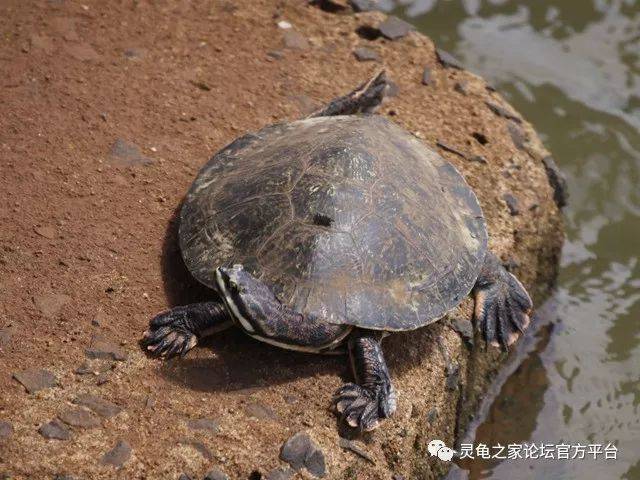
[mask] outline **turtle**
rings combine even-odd
[[[455,167],[400,126],[376,112],[385,95],[389,83],[383,70],[349,93],[335,99],[303,119],[271,125],[238,138],[216,153],[199,171],[184,200],[180,212],[178,236],[182,259],[193,277],[212,290],[212,300],[173,308],[153,316],[141,342],[151,355],[166,358],[184,355],[204,338],[234,324],[253,338],[281,348],[304,352],[348,354],[355,381],[344,384],[333,396],[333,405],[342,422],[361,431],[371,431],[394,413],[398,399],[383,353],[381,340],[392,332],[414,330],[440,320],[470,294],[474,295],[476,327],[488,344],[508,349],[529,326],[532,302],[524,286],[488,248],[487,224],[476,195]]]

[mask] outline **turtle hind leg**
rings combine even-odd
[[[321,109],[311,114],[308,118],[339,115],[351,115],[359,113],[373,113],[383,100],[387,85],[387,79],[384,71],[381,71],[373,77],[348,94],[335,99]]]
[[[530,322],[529,316],[532,308],[532,302],[528,293],[520,281],[503,267],[495,255],[488,252],[474,289],[475,303],[474,315],[476,320],[476,324],[482,333],[487,343],[496,346],[500,346],[505,350],[518,339],[528,326]]]
[[[395,412],[397,399],[379,341],[371,335],[357,335],[351,337],[349,341],[349,352],[352,366],[357,383],[347,383],[337,390],[334,396],[334,404],[337,411],[348,425],[363,431],[370,431],[376,428],[382,420],[389,417]]]
[[[179,355],[183,356],[190,350],[197,345],[199,339],[231,326],[233,322],[225,309],[219,302],[204,302],[174,308],[157,314],[150,322],[141,342],[144,348],[154,356],[169,358]]]

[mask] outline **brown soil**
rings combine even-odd
[[[325,453],[329,478],[389,479],[394,472],[409,478],[433,478],[444,472],[443,462],[426,456],[426,443],[435,436],[451,444],[505,355],[466,348],[447,320],[419,331],[391,336],[384,346],[400,397],[397,416],[358,444],[376,460],[374,464],[340,448],[336,419],[327,408],[332,392],[350,375],[344,358],[289,353],[255,342],[236,330],[223,333],[181,361],[163,363],[146,357],[136,344],[150,316],[161,309],[208,296],[184,271],[175,243],[175,213],[194,175],[211,154],[240,134],[272,122],[297,118],[368,77],[380,64],[356,61],[351,51],[362,44],[376,51],[400,91],[380,110],[434,147],[438,139],[471,157],[482,154],[486,164],[439,149],[462,172],[478,194],[488,220],[492,248],[506,260],[516,261],[516,273],[539,297],[552,277],[561,237],[560,219],[541,159],[546,153],[526,122],[522,127],[529,141],[518,150],[507,128],[510,121],[491,112],[485,100],[507,105],[478,78],[466,72],[444,68],[437,62],[432,42],[415,32],[396,42],[360,37],[357,27],[378,25],[381,14],[335,14],[296,1],[180,2],[69,0],[4,0],[0,8],[0,419],[12,423],[13,432],[0,438],[0,470],[15,478],[51,478],[58,472],[80,478],[175,479],[182,471],[199,478],[216,465],[233,478],[243,479],[285,465],[277,459],[282,442],[299,430],[307,430]],[[71,426],[71,440],[44,440],[37,428],[74,407],[70,402],[87,392],[117,404],[123,410],[111,417],[99,417],[99,426]],[[59,385],[30,394],[11,375],[32,366],[53,371]],[[117,344],[126,360],[87,359],[85,351],[93,343]],[[121,468],[100,461],[122,439],[133,451]],[[303,38],[288,39],[303,49],[284,48],[283,30],[275,24],[285,18]],[[446,362],[460,364],[460,388],[445,388]],[[219,421],[218,432],[188,428],[188,419],[209,418]],[[519,214],[512,216],[503,196],[509,192],[517,199]],[[430,66],[436,86],[420,85],[424,66]],[[451,317],[470,318],[471,301],[467,300]],[[128,457],[123,442],[110,458]],[[74,373],[86,360],[91,374]]]

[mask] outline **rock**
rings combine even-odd
[[[428,86],[435,86],[435,81],[432,77],[432,73],[430,68],[428,66],[424,68],[422,76],[422,84]]]
[[[457,332],[466,343],[468,346],[473,346],[474,342],[473,325],[469,320],[461,318],[455,318],[451,323],[451,327]]]
[[[204,480],[229,480],[229,476],[220,469],[216,467],[211,470],[205,475]]]
[[[104,418],[109,418],[114,416],[121,412],[122,408],[111,402],[91,394],[82,394],[72,401],[75,404],[86,407],[93,411],[95,413]]]
[[[464,95],[468,95],[469,93],[468,86],[469,88],[469,83],[466,81],[455,82],[454,89],[455,91]]]
[[[64,294],[54,293],[49,293],[47,294],[37,295],[32,298],[35,306],[45,318],[55,318],[64,305],[66,305],[72,298]]]
[[[365,61],[380,61],[379,55],[374,51],[368,48],[364,47],[357,47],[353,52],[353,53],[357,60],[362,62]]]
[[[436,140],[436,145],[444,150],[462,157],[466,159],[467,158],[465,154],[459,150],[448,144],[440,140]]]
[[[285,53],[280,50],[273,50],[268,52],[267,53],[268,56],[277,60],[279,60],[283,58]]]
[[[388,18],[378,25],[378,29],[382,35],[388,39],[392,40],[396,40],[405,36],[415,28],[412,25],[399,18],[395,16],[389,16]]]
[[[436,55],[439,61],[444,67],[448,68],[452,68],[461,70],[465,68],[463,66],[459,60],[449,53],[441,49],[437,48],[436,51]]]
[[[467,159],[468,160],[481,163],[483,164],[487,164],[488,162],[486,158],[484,156],[480,155],[475,155],[471,157]]]
[[[285,20],[282,20],[278,22],[277,23],[278,28],[285,30],[291,29],[292,28],[292,24],[289,22]]]
[[[405,477],[399,474],[395,474],[392,476],[392,480],[405,480]]]
[[[101,464],[106,465],[110,465],[116,467],[120,467],[131,457],[132,449],[128,442],[124,440],[119,440],[116,444],[113,449],[104,454],[100,462]]]
[[[526,141],[527,141],[526,136],[523,130],[513,121],[508,121],[507,128],[513,142],[516,147],[521,150],[524,150]]]
[[[458,364],[454,363],[450,363],[446,368],[446,378],[445,385],[447,389],[452,390],[457,390],[459,383],[459,368]]]
[[[374,458],[363,448],[353,441],[345,438],[340,438],[339,443],[340,447],[350,451],[373,464],[376,463]]]
[[[436,407],[432,407],[427,414],[427,420],[432,424],[437,419],[438,415],[438,411]]]
[[[40,426],[38,431],[45,439],[67,440],[71,438],[71,433],[69,429],[58,419],[53,420]]]
[[[507,205],[512,216],[518,215],[520,213],[519,204],[519,203],[516,197],[514,197],[511,193],[507,193],[503,195],[503,199]]]
[[[499,116],[507,119],[512,120],[518,123],[522,123],[522,119],[519,117],[511,113],[510,111],[496,103],[489,101],[484,102],[490,110],[495,114]]]
[[[0,441],[8,438],[12,435],[14,430],[12,425],[10,422],[6,421],[0,421]]]
[[[397,84],[393,81],[389,79],[388,78],[386,84],[387,82],[386,95],[388,97],[393,97],[397,96],[399,92],[399,88]]]
[[[106,359],[120,361],[126,361],[128,357],[122,348],[109,340],[100,335],[95,334],[92,338],[89,348],[85,349],[86,356],[91,359]]]
[[[205,418],[198,419],[191,419],[186,422],[188,428],[194,430],[204,430],[214,434],[218,432],[219,428],[219,424],[216,420]]]
[[[127,167],[139,165],[148,165],[154,162],[152,159],[142,154],[140,148],[136,145],[118,137],[112,145],[109,152],[107,162],[113,165],[118,166]]]
[[[184,473],[182,473],[178,478],[178,480],[192,480],[190,476]]]
[[[71,408],[64,411],[58,415],[58,418],[68,425],[81,428],[94,428],[100,426],[100,420],[92,413],[90,411],[83,408]]]
[[[364,12],[377,10],[378,8],[376,0],[349,0],[349,3],[355,12]]]
[[[326,473],[325,461],[323,453],[307,433],[303,432],[298,432],[288,439],[283,445],[280,452],[280,459],[290,464],[293,469],[298,470],[304,467],[313,475],[319,477],[323,477]]]
[[[56,231],[54,227],[50,226],[39,226],[34,228],[35,233],[36,233],[42,237],[49,239],[54,239],[56,234]]]
[[[554,191],[554,200],[557,206],[561,208],[567,205],[568,197],[568,190],[566,178],[560,170],[554,160],[552,156],[547,156],[542,159],[550,185],[551,185]],[[1,330],[0,332],[0,348],[2,345]]]
[[[99,61],[101,58],[99,54],[94,50],[92,46],[86,43],[77,44],[66,46],[66,50],[69,55],[76,59],[80,61]]]
[[[298,32],[294,30],[286,30],[283,35],[283,39],[285,48],[297,50],[305,50],[309,48],[309,44],[307,39],[303,35]]]
[[[139,60],[143,58],[146,54],[146,50],[138,48],[128,48],[123,51],[123,54],[127,59],[132,60]]]
[[[279,419],[276,413],[269,407],[261,403],[257,402],[251,402],[246,405],[244,410],[248,416],[262,420],[278,421]]]
[[[38,391],[56,386],[58,383],[54,374],[47,370],[36,368],[32,368],[13,373],[13,378],[15,379],[24,386],[28,393],[34,393]]]
[[[295,471],[289,467],[285,468],[280,467],[276,469],[272,470],[266,475],[265,480],[288,480],[292,478],[295,473]]]

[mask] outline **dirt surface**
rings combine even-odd
[[[435,478],[445,470],[445,463],[426,455],[426,442],[437,437],[450,444],[471,415],[478,398],[505,355],[466,347],[452,324],[472,317],[469,299],[447,319],[420,331],[393,335],[384,346],[400,398],[397,415],[374,433],[354,440],[369,460],[341,446],[336,419],[328,408],[332,392],[351,376],[344,358],[289,353],[258,343],[237,331],[223,332],[183,360],[162,363],[144,356],[137,342],[150,317],[160,309],[209,297],[185,272],[175,242],[175,213],[198,169],[214,152],[244,132],[275,121],[295,119],[337,95],[345,93],[383,65],[399,90],[380,110],[438,150],[461,170],[479,197],[489,224],[490,244],[540,300],[554,274],[561,237],[561,222],[542,160],[546,153],[528,124],[508,119],[486,106],[488,101],[512,110],[475,75],[439,64],[432,42],[415,32],[392,42],[374,35],[383,15],[325,11],[302,2],[198,2],[6,0],[0,4],[0,427],[0,478],[50,478],[63,473],[77,478],[176,479],[184,472],[198,479],[216,466],[234,479],[256,478],[287,465],[278,458],[282,443],[298,431],[306,431],[323,453],[328,478],[390,479],[393,473],[409,478]],[[359,46],[374,51],[381,61],[358,62],[352,52]],[[425,65],[431,69],[431,85],[421,84]],[[281,19],[292,23],[293,31],[277,27]]]

